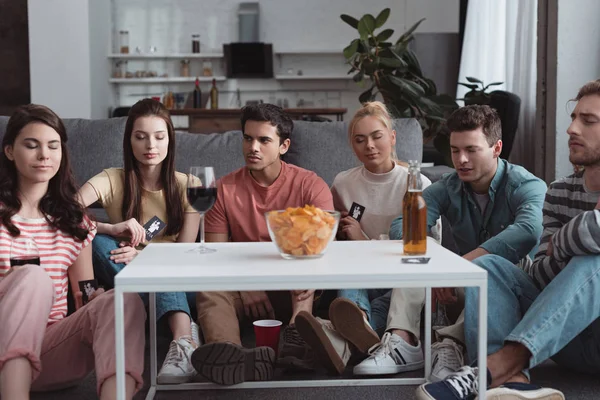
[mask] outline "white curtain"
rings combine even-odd
[[[534,167],[532,156],[527,157],[527,149],[533,149],[536,97],[537,17],[537,0],[469,0],[468,5],[459,76],[459,82],[466,82],[466,76],[478,78],[486,84],[493,82],[505,82],[500,86],[494,86],[489,90],[504,90],[518,95],[521,99],[521,109],[518,127],[510,157],[511,162],[522,165],[532,172]],[[459,84],[456,98],[462,98],[468,89]]]

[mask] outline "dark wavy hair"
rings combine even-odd
[[[460,108],[453,112],[446,122],[447,127],[450,132],[464,132],[481,128],[488,144],[491,147],[502,139],[502,131],[500,118],[496,110],[487,105],[468,105]]]
[[[84,226],[85,211],[79,202],[77,193],[78,189],[72,172],[68,154],[66,130],[62,121],[53,111],[42,105],[29,104],[19,107],[9,119],[2,142],[2,152],[0,156],[0,203],[4,207],[0,207],[0,221],[7,229],[12,236],[20,236],[20,230],[11,222],[11,218],[21,209],[22,204],[18,196],[18,173],[14,162],[8,159],[5,153],[6,146],[14,146],[15,141],[23,128],[32,123],[41,123],[55,130],[60,135],[62,156],[59,168],[55,176],[50,179],[47,192],[40,201],[39,208],[50,225],[57,228],[82,241],[87,237],[89,231]]]
[[[122,210],[122,216],[124,220],[134,218],[141,224],[141,211],[142,205],[141,196],[142,190],[139,166],[132,150],[131,139],[135,122],[139,117],[156,116],[166,121],[169,142],[166,158],[162,161],[160,179],[165,195],[168,220],[165,232],[166,236],[174,235],[180,232],[183,226],[184,214],[180,189],[175,173],[175,134],[169,111],[158,101],[148,98],[139,101],[132,106],[128,114],[123,141],[123,149],[125,180]]]
[[[245,125],[248,120],[262,122],[268,122],[275,127],[281,143],[290,137],[294,126],[293,121],[289,115],[284,112],[282,108],[272,104],[262,103],[261,104],[249,105],[242,108],[241,124],[242,128],[242,132],[245,132]]]

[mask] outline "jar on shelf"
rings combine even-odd
[[[119,43],[120,53],[124,54],[128,54],[129,52],[129,32],[126,30],[122,30],[120,31],[119,32]]]
[[[182,60],[181,59],[180,73],[182,77],[189,77],[190,75],[190,60],[186,59]]]
[[[213,73],[212,62],[208,61],[204,61],[203,64],[203,76],[213,76]]]
[[[192,53],[200,53],[200,35],[198,34],[192,34]]]
[[[126,77],[127,69],[127,61],[125,60],[119,60],[115,62],[115,65],[113,73],[113,77],[116,78],[124,78]]]

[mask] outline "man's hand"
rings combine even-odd
[[[113,225],[110,234],[111,236],[116,237],[126,236],[131,238],[130,242],[133,247],[135,247],[144,242],[146,238],[146,233],[144,227],[138,223],[136,219],[132,218],[130,219]]]
[[[436,308],[436,303],[438,302],[444,305],[453,304],[458,301],[454,288],[432,288],[432,311],[435,312]]]
[[[244,306],[244,310],[247,317],[253,319],[274,319],[275,317],[273,309],[268,297],[265,291],[241,291],[240,295]]]
[[[310,298],[314,295],[315,291],[316,290],[292,290],[291,293],[294,298],[298,301],[302,301],[306,300]]]
[[[340,220],[341,231],[345,236],[347,240],[367,240],[367,239],[362,232],[359,222],[349,216],[347,216]]]
[[[75,302],[76,310],[79,310],[83,305],[83,295],[81,291],[78,291],[74,293],[74,298]],[[97,288],[99,289],[95,289],[95,290],[89,298],[88,303],[105,292],[103,288]]]
[[[131,262],[139,253],[130,243],[124,242],[119,242],[119,248],[111,251],[110,260],[116,263],[122,263],[127,264]]]

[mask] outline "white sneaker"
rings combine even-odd
[[[199,333],[200,328],[199,327],[195,322],[191,321],[191,335],[192,339],[196,346],[197,347],[201,346],[203,344],[200,338],[200,331]]]
[[[157,377],[157,383],[162,384],[176,384],[189,382],[196,374],[196,371],[191,362],[191,358],[192,354],[196,348],[195,344],[192,343],[193,339],[189,336],[184,336],[177,340],[172,341],[169,347],[169,350]]]
[[[397,335],[387,332],[383,336],[381,342],[369,349],[370,356],[359,364],[355,366],[353,372],[358,375],[371,375],[392,374],[409,371],[417,370],[423,367],[424,359],[420,341],[417,346],[412,346]]]
[[[446,338],[439,342],[432,343],[432,370],[430,380],[434,382],[445,380],[449,375],[459,370],[464,364],[463,347],[451,339]]]

